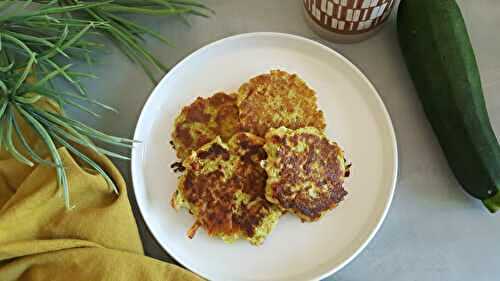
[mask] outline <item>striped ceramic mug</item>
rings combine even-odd
[[[340,42],[354,42],[363,40],[378,31],[384,22],[386,21],[395,5],[396,0],[303,0],[306,19],[312,28],[319,34],[327,39]]]

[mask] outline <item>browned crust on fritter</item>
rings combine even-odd
[[[278,160],[279,181],[268,183],[266,195],[268,200],[279,205],[283,209],[290,211],[297,215],[304,221],[314,221],[320,219],[323,213],[336,207],[348,193],[343,189],[344,178],[347,172],[339,158],[339,154],[343,159],[343,153],[339,146],[331,142],[317,131],[317,134],[305,133],[299,133],[282,136],[275,135],[271,132],[266,135],[266,142],[279,146],[275,156]],[[318,187],[316,196],[311,196],[307,189],[314,187]],[[300,143],[307,144],[304,151],[293,150]]]
[[[263,74],[251,79],[248,83],[243,84],[240,88],[238,94],[238,106],[240,110],[240,121],[244,130],[263,137],[269,128],[276,128],[283,126],[291,129],[295,129],[308,126],[312,126],[321,129],[325,129],[325,124],[323,112],[317,109],[315,92],[310,88],[297,75],[278,70],[274,70],[269,74]],[[288,94],[293,92],[293,96]]]
[[[214,142],[208,149],[196,152],[198,159],[204,159],[229,161],[232,154],[238,157],[235,169],[231,176],[225,179],[223,172],[218,170],[205,174],[198,172],[204,168],[198,165],[198,161],[193,161],[191,165],[186,166],[187,172],[181,179],[179,188],[187,202],[197,210],[196,221],[191,230],[190,236],[194,234],[199,225],[206,230],[209,235],[230,235],[242,233],[248,237],[252,237],[255,233],[255,229],[269,212],[273,205],[265,200],[265,187],[267,175],[264,169],[260,166],[260,162],[266,158],[266,154],[263,148],[264,139],[245,133],[238,133],[232,137],[228,143],[229,150]],[[249,196],[250,200],[249,204],[241,204],[237,213],[234,198],[237,192],[242,192]]]
[[[172,136],[173,143],[178,157],[183,160],[190,155],[192,151],[197,149],[219,136],[226,142],[233,134],[240,131],[239,112],[236,104],[237,100],[235,95],[230,95],[223,93],[218,93],[208,98],[203,98],[199,97],[190,105],[183,108],[180,114],[176,119],[174,126],[175,126]]]

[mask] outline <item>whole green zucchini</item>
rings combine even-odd
[[[478,67],[462,15],[455,0],[402,0],[399,8],[397,21],[400,46],[408,68],[415,85],[424,109],[454,174],[465,190],[474,197],[483,201],[484,205],[492,212],[500,211],[500,146],[491,125],[485,104]]]

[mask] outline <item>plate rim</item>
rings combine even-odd
[[[161,84],[171,76],[175,69],[184,65],[187,61],[209,49],[226,42],[226,41],[247,39],[254,37],[274,37],[286,39],[291,39],[314,45],[324,50],[337,57],[354,71],[369,87],[375,94],[375,98],[378,105],[382,110],[382,114],[388,127],[389,138],[391,143],[392,161],[394,164],[391,175],[391,184],[389,197],[384,207],[384,210],[377,223],[361,246],[348,258],[338,265],[326,272],[320,273],[311,280],[320,280],[331,276],[343,268],[355,259],[367,246],[373,239],[380,229],[386,218],[393,200],[398,178],[399,164],[398,145],[393,122],[388,110],[378,91],[373,84],[357,66],[344,56],[332,48],[312,39],[293,34],[277,32],[250,32],[233,35],[216,40],[201,47],[186,56],[173,66],[161,79],[148,96],[141,110],[135,126],[133,139],[136,139],[144,127],[145,109],[149,107]],[[132,181],[132,188],[139,213],[148,231],[159,246],[175,261],[185,269],[191,271],[204,278],[209,278],[196,269],[187,266],[173,254],[160,242],[151,229],[150,224],[144,213],[142,203],[138,200],[137,193],[135,186],[140,185],[137,178],[140,170],[138,160],[141,150],[135,146],[132,149],[130,164],[130,169]]]

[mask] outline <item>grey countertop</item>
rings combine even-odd
[[[395,22],[391,21],[379,34],[365,42],[351,45],[328,44],[333,48],[348,58],[364,72],[378,90],[392,117],[398,141],[400,165],[399,178],[392,206],[382,227],[368,247],[351,263],[327,280],[474,280],[479,281],[500,280],[500,219],[489,214],[480,203],[464,193],[451,173],[425,116],[403,63],[396,36]],[[260,31],[269,31],[291,33],[314,39],[319,39],[306,25],[302,15],[301,0],[209,0],[204,1],[218,13],[210,19],[190,18],[191,28],[177,18],[147,20],[143,22],[159,31],[175,43],[175,47],[167,47],[151,40],[148,44],[156,56],[169,66],[173,66],[187,55],[210,42],[235,34]],[[98,121],[82,115],[83,120],[107,132],[121,136],[132,137],[140,111],[153,87],[144,74],[115,49],[111,49],[110,54],[100,57],[100,63],[94,70],[102,79],[88,83],[92,95],[120,110],[119,115],[106,113]],[[500,133],[500,97],[497,92],[500,82],[500,1],[496,0],[459,0],[470,32],[482,75],[483,85],[491,120],[496,131]],[[147,255],[166,261],[171,261],[146,228],[137,208],[132,191],[129,162],[115,161],[129,184],[129,194]]]

